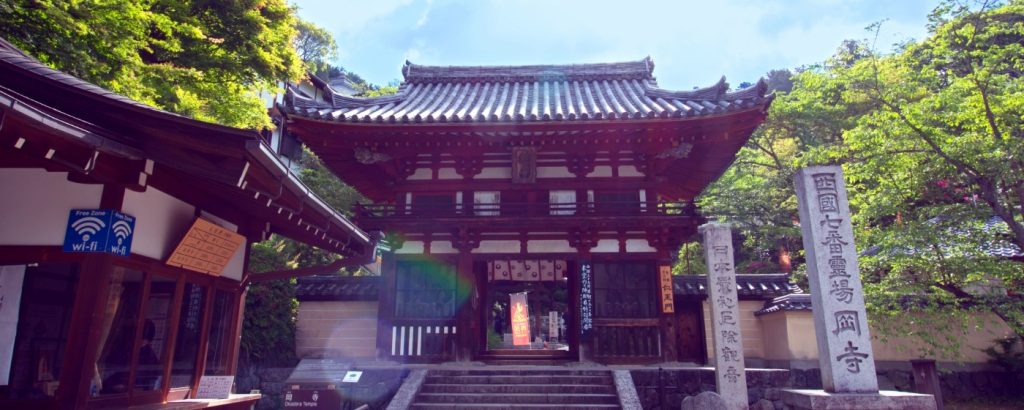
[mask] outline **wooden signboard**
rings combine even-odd
[[[524,346],[530,344],[530,330],[528,309],[527,300],[527,293],[510,294],[511,304],[511,322],[513,341],[513,346]]]
[[[671,266],[664,265],[659,267],[660,287],[662,313],[674,313],[673,288]]]
[[[244,241],[243,236],[198,217],[194,223],[168,259],[166,264],[216,276],[220,275]]]

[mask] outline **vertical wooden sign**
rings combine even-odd
[[[580,261],[580,326],[581,335],[584,340],[588,340],[593,328],[593,275],[592,266],[589,261]]]
[[[673,285],[672,280],[671,266],[663,265],[659,267],[660,288],[661,300],[661,307],[662,313],[674,313]]]
[[[530,344],[530,332],[529,317],[527,301],[527,293],[520,293],[510,294],[510,310],[513,341],[513,346],[524,346]]]

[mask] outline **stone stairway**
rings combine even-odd
[[[620,409],[617,391],[610,371],[561,369],[545,370],[474,369],[466,370],[445,369],[429,371],[410,408],[415,409]]]

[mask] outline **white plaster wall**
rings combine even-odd
[[[645,176],[633,165],[623,165],[618,167],[619,177],[640,177]]]
[[[537,167],[537,178],[571,178],[576,176],[570,172],[567,167],[548,167]]]
[[[462,176],[458,174],[454,168],[439,168],[438,171],[438,179],[443,180],[447,180],[462,179]]]
[[[594,170],[587,175],[587,177],[608,177],[612,176],[612,170],[611,166],[599,165],[600,166],[595,166]]]
[[[520,253],[521,248],[520,241],[498,240],[481,240],[478,247],[470,253]]]
[[[527,242],[527,253],[576,253],[576,250],[570,244],[568,240],[531,240]]]
[[[657,250],[649,245],[649,242],[645,239],[626,239],[626,251],[639,253],[646,252],[656,252]]]
[[[412,175],[410,175],[406,180],[428,180],[432,179],[432,170],[428,168],[417,168]]]
[[[475,175],[473,179],[511,179],[511,167],[484,167],[479,174]]]
[[[103,185],[73,183],[67,180],[67,173],[59,172],[47,172],[41,169],[0,168],[0,188],[5,194],[0,196],[0,207],[3,211],[0,215],[0,245],[63,245],[70,209],[95,209],[99,208]]]
[[[616,239],[602,239],[598,241],[596,248],[595,246],[591,251],[593,253],[617,253],[619,250],[619,241]]]
[[[424,251],[424,241],[406,241],[401,248],[395,251],[396,254],[422,254]]]
[[[451,241],[431,241],[430,246],[430,254],[452,254],[460,252],[452,246]]]
[[[177,245],[179,241],[191,225],[195,217],[195,208],[191,205],[149,186],[145,192],[126,191],[123,212],[136,217],[135,229],[132,246],[132,253],[160,260],[166,259]]]

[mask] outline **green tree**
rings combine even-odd
[[[295,27],[298,34],[294,37],[293,44],[300,60],[304,63],[306,70],[327,80],[331,78],[331,68],[330,61],[337,58],[338,47],[331,33],[325,29],[305,20],[297,19]]]
[[[50,66],[144,103],[201,120],[247,128],[261,128],[271,125],[259,93],[274,89],[278,81],[296,79],[301,73],[301,63],[290,41],[296,33],[294,11],[282,0],[252,1],[129,0],[95,1],[50,0],[46,1],[12,0],[0,3],[0,35]]]
[[[1024,249],[1022,224],[1024,127],[1024,2],[1014,1],[1004,4],[985,4],[973,9],[949,2],[939,6],[931,16],[930,35],[922,41],[902,44],[890,55],[875,54],[867,41],[845,41],[834,58],[795,74],[791,92],[779,92],[764,125],[741,151],[733,167],[700,199],[703,210],[712,215],[721,215],[737,224],[755,258],[758,250],[781,246],[801,247],[791,177],[797,168],[812,164],[842,164],[846,172],[854,224],[861,249],[865,289],[874,325],[885,334],[903,334],[909,330],[903,322],[885,319],[906,318],[909,310],[926,325],[911,330],[925,342],[920,353],[932,355],[956,350],[952,333],[959,325],[974,326],[966,312],[990,310],[1017,332],[1024,335],[1024,309],[1020,296],[1024,287],[1024,271],[1020,263],[990,254],[991,248],[1011,244]],[[997,215],[1006,225],[990,223]]]

